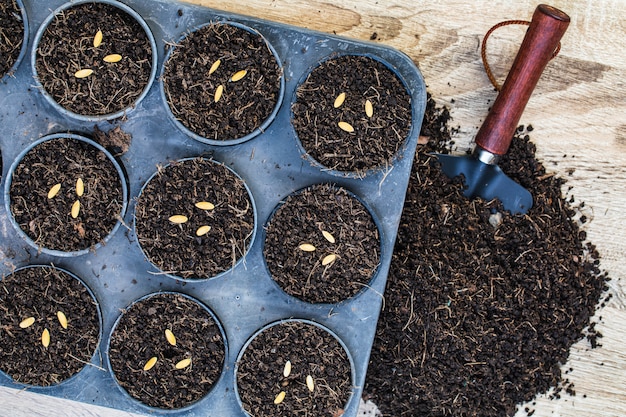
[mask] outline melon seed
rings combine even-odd
[[[344,102],[346,97],[346,93],[345,92],[341,92],[336,98],[333,105],[335,109],[341,106]]]
[[[365,103],[365,112],[366,114],[370,119],[373,115],[373,107],[372,103],[368,98]]]
[[[35,320],[35,318],[31,316],[23,320],[19,323],[19,327],[23,329],[27,328],[34,324]]]
[[[78,200],[76,200],[73,204],[71,208],[71,214],[72,218],[77,218],[79,214],[80,208],[80,201]]]
[[[48,329],[46,328],[45,328],[42,333],[41,340],[42,343],[45,348],[46,348],[49,346],[50,342],[50,334]]]
[[[203,201],[195,203],[195,207],[202,210],[212,210],[215,208],[214,204],[206,201]]]
[[[52,199],[53,198],[57,195],[61,188],[61,183],[58,183],[53,186],[50,189],[48,193],[48,199]]]
[[[215,61],[210,68],[208,73],[209,75],[213,73],[217,70],[221,63],[221,60],[219,59]]]
[[[84,183],[82,179],[83,178],[78,178],[76,182],[76,192],[77,196],[81,197],[84,193]]]
[[[175,364],[175,368],[178,369],[183,369],[187,367],[191,364],[191,359],[189,358],[185,358],[187,359],[184,359]]]
[[[284,366],[283,373],[283,375],[285,378],[289,376],[290,375],[292,366],[290,361],[288,359]]]
[[[307,243],[306,243],[299,245],[299,249],[306,252],[312,252],[316,250],[315,246],[311,244]]]
[[[93,72],[93,70],[91,69],[82,69],[77,71],[76,71],[74,75],[77,78],[84,78],[90,76]]]
[[[326,256],[325,256],[322,261],[322,265],[325,266],[335,261],[337,257],[335,254],[330,254]]]
[[[148,371],[154,367],[157,361],[157,357],[155,356],[156,357],[151,357],[145,364],[143,368],[144,371]]]
[[[232,82],[236,82],[240,80],[246,76],[247,72],[247,70],[241,70],[233,74],[233,75],[230,80]]]
[[[349,133],[355,132],[354,131],[354,127],[350,124],[346,122],[340,121],[338,124],[339,128]]]
[[[283,402],[284,398],[285,400],[286,393],[285,391],[281,391],[275,398],[274,400],[274,404],[277,405]]]
[[[114,63],[118,62],[122,60],[122,56],[118,54],[109,54],[103,58],[103,62],[104,61],[108,63]]]
[[[211,226],[207,225],[203,225],[196,230],[196,235],[200,237],[206,234],[211,230]]]
[[[218,103],[217,102],[221,99],[223,93],[224,87],[223,85],[219,85],[216,90],[214,96],[214,102]]]
[[[187,222],[189,218],[183,215],[174,215],[168,218],[169,221],[175,224],[182,224]]]
[[[309,391],[313,392],[314,390],[314,383],[313,378],[311,375],[307,375],[306,380],[306,384],[309,390]]]
[[[101,45],[103,38],[103,34],[101,30],[98,30],[93,40],[93,46],[97,48],[98,47]]]
[[[322,234],[327,241],[333,244],[335,243],[335,239],[333,235],[329,232],[323,229]]]
[[[172,346],[176,346],[177,341],[173,333],[170,329],[166,329],[165,332],[165,336],[167,340]]]
[[[66,315],[61,311],[57,311],[57,317],[59,322],[64,329],[67,329],[68,327],[68,323]]]

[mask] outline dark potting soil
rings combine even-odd
[[[466,199],[462,194],[462,182],[447,178],[436,165],[430,152],[445,152],[451,144],[447,110],[436,108],[430,99],[422,132],[429,143],[418,147],[385,294],[385,306],[381,314],[364,391],[378,405],[385,416],[512,416],[517,405],[551,389],[574,391],[561,374],[560,365],[567,361],[570,347],[586,335],[594,347],[599,336],[590,320],[606,287],[607,275],[599,269],[599,254],[581,229],[573,203],[562,196],[563,179],[549,173],[535,157],[535,147],[522,127],[517,130],[508,154],[500,164],[505,173],[528,189],[534,197],[534,207],[524,216],[514,216],[502,211],[496,202]]]
[[[304,301],[315,303],[337,303],[354,295],[365,287],[374,275],[380,260],[380,240],[377,227],[366,207],[354,196],[342,188],[327,183],[308,188],[286,198],[273,215],[267,227],[264,249],[264,257],[272,277],[285,292]]]
[[[148,259],[163,272],[190,279],[210,278],[231,268],[248,250],[254,228],[254,212],[251,200],[243,181],[223,164],[200,158],[175,162],[165,167],[159,167],[157,174],[147,183],[137,201],[135,216],[135,227],[139,242]],[[185,216],[185,222],[172,221],[171,216]],[[202,207],[202,203],[211,203],[211,208]]]
[[[40,82],[51,97],[64,108],[81,115],[103,115],[115,113],[131,107],[146,88],[149,81],[152,68],[152,51],[149,39],[143,28],[134,18],[124,11],[112,5],[103,3],[85,3],[70,7],[55,17],[45,31],[37,48],[36,70]],[[77,78],[76,71],[90,68],[94,73],[83,78]],[[119,62],[106,62],[105,57],[114,54],[122,56]],[[102,31],[102,42],[98,47],[94,46],[94,39],[98,31]]]
[[[0,280],[0,360],[0,368],[18,383],[40,386],[48,386],[62,382],[78,372],[90,362],[99,341],[100,323],[95,300],[81,282],[64,271],[48,266],[39,266],[20,269]],[[42,340],[45,329],[49,335],[49,345],[45,347]],[[59,317],[59,311],[63,314],[67,322],[64,328]],[[25,319],[34,318],[33,323],[27,327]]]
[[[24,23],[22,19],[21,11],[17,4],[14,0],[0,0],[0,79],[8,73],[19,57],[24,38]]]
[[[123,205],[122,179],[113,164],[102,151],[85,142],[69,138],[56,138],[41,143],[28,152],[16,167],[10,186],[11,212],[20,228],[38,245],[47,249],[69,252],[87,249],[101,242],[109,235],[120,218]],[[49,192],[56,184],[60,184],[60,189],[54,197],[49,198]],[[79,179],[83,181],[84,193],[79,196],[77,190],[77,183]],[[79,207],[78,215],[74,217],[71,211],[78,200]]]
[[[215,23],[205,26],[191,33],[175,45],[165,64],[163,80],[166,98],[174,117],[182,123],[187,129],[203,138],[221,141],[238,139],[252,133],[262,125],[271,114],[278,101],[282,71],[276,59],[262,36],[230,24]],[[245,71],[245,75],[240,80],[232,77],[241,71]]]
[[[327,60],[312,71],[297,91],[297,101],[292,105],[293,117],[293,124],[303,148],[311,157],[324,166],[335,170],[360,173],[366,170],[381,167],[390,164],[408,136],[410,131],[412,118],[410,97],[401,80],[383,63],[366,56],[343,56]],[[344,92],[346,97],[341,104],[337,99]],[[368,100],[371,104],[371,115],[366,110]],[[341,127],[340,123],[346,123],[350,126]]]
[[[288,321],[269,327],[256,336],[247,347],[237,364],[236,376],[238,393],[244,408],[249,414],[256,417],[319,416],[340,417],[352,393],[351,367],[347,354],[336,338],[326,331],[313,324],[295,321]]]
[[[180,294],[163,293],[151,296],[134,304],[124,311],[111,336],[109,356],[112,369],[118,382],[131,396],[149,406],[166,409],[176,409],[192,404],[207,394],[221,375],[225,356],[225,345],[220,329],[208,311],[198,303]],[[151,358],[156,358],[154,365],[149,369],[145,366]],[[189,364],[183,367],[184,361],[190,359]],[[170,337],[166,336],[166,330],[171,332]]]

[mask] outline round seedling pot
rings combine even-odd
[[[297,135],[301,152],[314,165],[339,176],[348,177],[362,177],[371,171],[389,168],[404,146],[412,131],[412,110],[411,98],[405,83],[399,73],[388,63],[369,55],[336,55],[323,61],[306,75],[298,86],[292,106],[292,123]]]
[[[248,415],[258,417],[268,417],[278,415],[301,416],[340,416],[354,398],[352,394],[354,383],[354,368],[352,358],[343,342],[331,331],[322,325],[308,320],[288,319],[265,326],[251,337],[240,352],[235,368],[236,394],[241,407]]]
[[[317,184],[291,194],[275,209],[266,226],[263,252],[266,265],[272,277],[285,293],[309,303],[338,303],[355,296],[365,289],[376,274],[381,258],[381,240],[378,226],[366,205],[347,189],[330,184]]]
[[[128,6],[113,0],[85,0],[66,3],[50,14],[37,31],[31,55],[33,73],[36,85],[49,103],[62,114],[82,121],[98,121],[118,118],[128,113],[146,96],[156,76],[157,64],[157,48],[152,32],[141,16]]]
[[[163,292],[145,296],[128,307],[117,320],[111,334],[107,358],[119,387],[124,393],[155,413],[159,411],[187,409],[208,394],[222,375],[227,351],[227,342],[222,328],[216,317],[209,308],[187,295],[171,292]]]
[[[22,0],[2,0],[0,3],[0,21],[2,21],[3,39],[0,39],[0,55],[5,62],[0,62],[0,82],[13,75],[22,61],[26,53],[28,42],[29,32],[28,17]],[[10,38],[12,42],[4,41]]]
[[[79,256],[98,249],[114,235],[120,225],[128,204],[127,181],[121,167],[116,160],[105,148],[88,138],[74,134],[54,134],[39,139],[22,151],[10,167],[4,188],[5,205],[10,221],[21,236],[34,248],[44,253],[61,257]]]
[[[255,205],[248,187],[238,174],[224,164],[204,158],[193,158],[179,160],[158,169],[143,187],[135,205],[134,228],[140,246],[145,256],[160,272],[177,279],[195,280],[214,278],[236,267],[252,245],[255,236],[256,212]]]
[[[77,376],[83,368],[93,360],[101,338],[102,317],[96,299],[90,289],[75,275],[58,267],[39,265],[32,265],[17,269],[0,280],[0,320],[3,324],[0,330],[0,369],[16,383],[40,387],[51,387],[66,383]]]
[[[195,140],[212,145],[232,145],[247,141],[265,130],[273,120],[281,104],[284,93],[284,80],[281,63],[274,49],[258,31],[239,23],[231,22],[213,22],[198,28],[179,39],[166,55],[161,78],[161,92],[171,118],[177,127]]]

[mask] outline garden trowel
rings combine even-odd
[[[442,154],[436,155],[445,174],[451,178],[463,175],[466,187],[464,193],[468,198],[480,197],[486,200],[498,199],[502,202],[503,208],[514,214],[522,214],[532,207],[533,199],[529,191],[508,177],[497,165],[499,160],[508,150],[522,113],[545,67],[555,51],[569,24],[569,16],[556,8],[546,5],[539,5],[535,10],[527,32],[509,73],[496,100],[487,117],[479,130],[475,139],[476,145],[471,156],[454,156]]]

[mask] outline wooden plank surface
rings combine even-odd
[[[537,145],[539,157],[549,169],[568,180],[566,187],[573,187],[572,193],[578,202],[585,201],[584,213],[592,220],[584,228],[602,256],[601,267],[609,272],[613,299],[596,314],[597,329],[604,334],[599,348],[593,349],[584,340],[572,347],[570,359],[563,369],[572,369],[567,376],[575,385],[577,396],[562,395],[560,400],[551,400],[542,396],[529,406],[536,411],[534,416],[626,416],[626,350],[622,341],[626,332],[626,298],[623,278],[626,268],[626,105],[626,0],[555,0],[550,3],[571,15],[571,26],[563,37],[561,54],[548,65],[520,122],[533,125],[532,139]],[[455,138],[461,150],[468,147],[496,95],[485,74],[480,58],[480,41],[491,25],[507,19],[529,20],[538,2],[527,1],[401,0],[223,0],[189,0],[193,3],[367,41],[376,33],[376,42],[395,47],[410,56],[420,67],[430,92],[439,103],[450,108],[453,119],[451,125],[458,128]],[[0,387],[0,416],[131,416],[131,414]],[[502,81],[524,35],[524,26],[508,26],[495,32],[488,42],[489,60],[497,77]],[[519,417],[527,415],[520,409]]]

